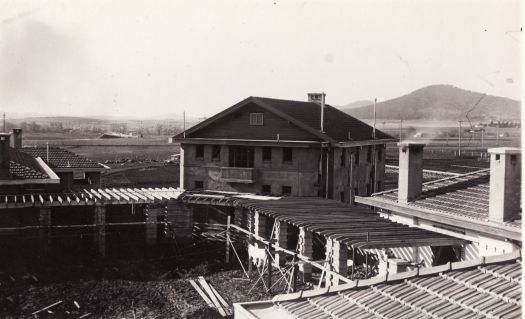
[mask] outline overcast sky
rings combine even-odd
[[[307,92],[325,90],[329,104],[340,105],[364,99],[387,100],[431,84],[450,84],[467,89],[520,100],[520,1],[259,1],[253,0],[231,1],[128,1],[50,1],[0,0],[0,111],[73,115],[117,115],[148,116],[183,112],[195,116],[209,116],[249,96],[260,96],[304,100]]]

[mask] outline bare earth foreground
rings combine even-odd
[[[173,256],[158,257],[162,254],[150,254],[149,258],[138,259],[98,260],[85,265],[52,265],[39,269],[30,265],[16,268],[2,269],[0,275],[0,318],[9,318],[32,317],[32,313],[59,302],[59,304],[37,314],[37,318],[79,318],[85,314],[85,318],[222,318],[216,310],[209,308],[187,280],[203,276],[226,300],[230,305],[234,302],[267,299],[272,297],[266,293],[261,282],[248,294],[250,290],[259,276],[256,272],[252,274],[252,280],[242,279],[243,273],[237,261],[233,262],[228,267],[224,262],[224,246],[216,243],[203,242],[193,254],[193,258]]]

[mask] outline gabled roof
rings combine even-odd
[[[18,180],[41,179],[48,179],[49,177],[45,170],[34,157],[24,153],[10,147],[9,153],[10,159],[9,175],[5,176],[0,176],[0,180]]]
[[[336,143],[354,141],[364,141],[373,140],[372,135],[373,128],[369,125],[327,104],[325,105],[324,118],[324,132],[321,132],[320,123],[321,114],[319,105],[312,102],[308,102],[276,99],[260,97],[250,97],[242,101],[185,131],[187,137],[191,137],[192,134],[224,117],[229,114],[247,105],[253,103],[275,114],[317,137],[321,140],[335,144]],[[376,129],[376,140],[380,140],[393,139],[393,137]],[[174,137],[177,139],[183,137],[183,133]]]
[[[19,150],[34,157],[40,157],[53,169],[94,169],[103,170],[105,167],[100,164],[69,151],[58,147],[49,147],[49,152],[47,151],[47,147],[25,147]]]

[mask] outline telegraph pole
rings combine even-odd
[[[399,139],[400,143],[402,141],[403,127],[403,119],[401,119],[400,122],[400,128],[399,135]]]
[[[461,125],[463,121],[459,120],[461,121],[458,121],[459,125],[459,136],[458,151],[458,155],[460,158],[461,154],[461,139],[462,129]]]
[[[377,98],[374,99],[373,110],[373,120],[374,118],[373,127],[373,134],[372,138],[375,139],[376,137],[376,106]]]

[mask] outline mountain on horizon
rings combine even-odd
[[[343,109],[341,110],[348,109],[352,109],[361,107],[368,106],[373,104],[373,101],[369,100],[359,100],[361,101],[356,101],[345,105],[339,108]]]
[[[451,85],[432,85],[417,90],[405,95],[385,101],[377,103],[376,108],[377,119],[432,120],[466,120],[466,114],[471,109],[469,116],[471,120],[485,121],[490,120],[503,120],[516,119],[520,118],[521,102],[507,98],[483,94],[458,88]],[[354,108],[341,107],[341,111],[360,119],[371,119],[373,116],[373,106],[371,102],[369,105],[362,106]]]

